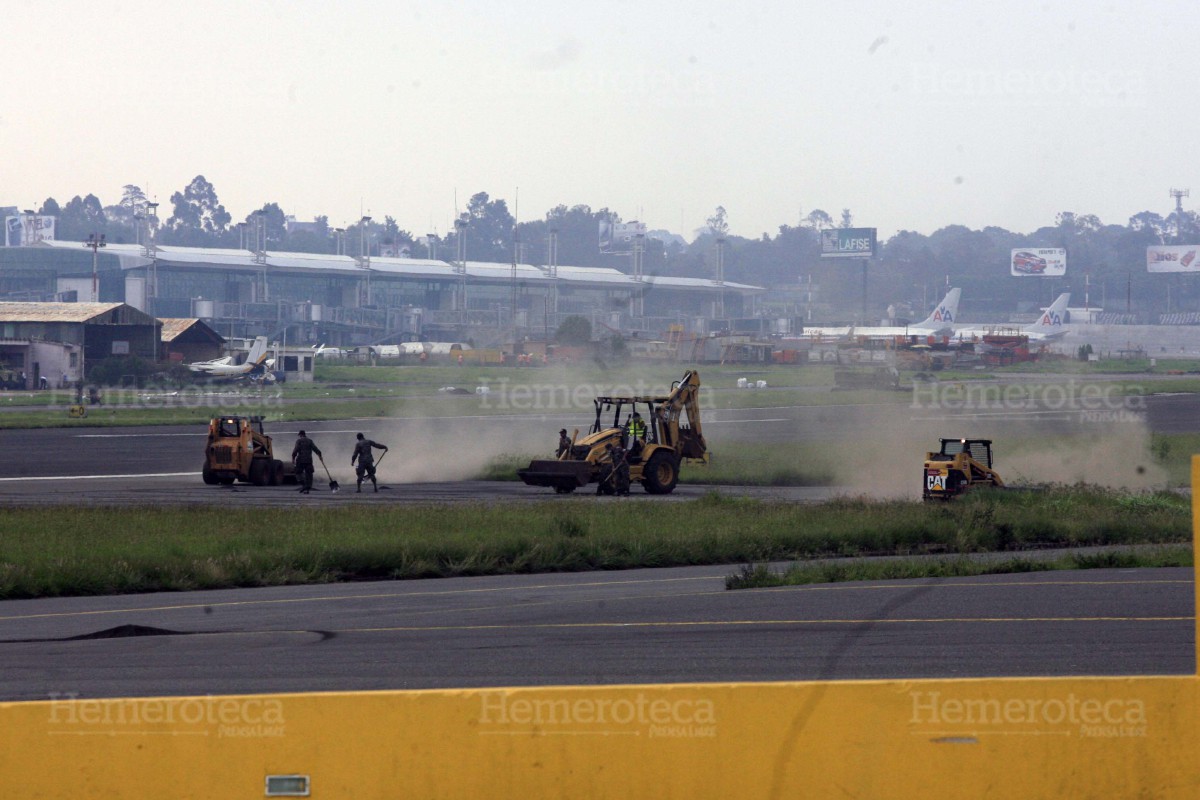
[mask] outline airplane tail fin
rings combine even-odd
[[[266,337],[261,336],[257,337],[247,357],[246,363],[255,366],[261,365],[265,360],[267,356],[267,341]]]
[[[928,317],[913,327],[934,329],[949,328],[956,319],[959,301],[961,294],[961,288],[952,288]]]
[[[1037,323],[1028,327],[1027,332],[1046,335],[1060,335],[1065,333],[1063,318],[1068,306],[1070,293],[1063,293],[1044,311]]]

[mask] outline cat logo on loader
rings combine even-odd
[[[958,496],[970,489],[981,485],[1002,488],[1006,485],[1001,477],[992,467],[991,439],[956,439],[942,438],[939,452],[927,452],[924,464],[923,500],[948,500]]]

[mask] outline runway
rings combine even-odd
[[[174,695],[566,684],[1046,675],[1182,674],[1195,670],[1192,570],[1110,570],[954,579],[859,583],[730,592],[723,585],[733,566],[328,585],[125,596],[0,602],[0,699]],[[522,502],[554,499],[553,492],[516,483],[436,479],[394,482],[378,494],[330,493],[319,470],[316,493],[300,499],[290,487],[205,487],[198,476],[205,429],[190,427],[0,430],[0,505],[211,505],[257,507],[331,506],[345,503]],[[336,478],[352,489],[347,452],[355,431],[385,432],[396,453],[391,465],[441,459],[450,471],[463,468],[472,441],[506,449],[545,439],[571,416],[546,414],[443,419],[405,418],[281,424],[269,431],[287,448],[301,424],[325,449]],[[716,412],[706,417],[704,430],[716,452],[723,442],[857,441],[889,426],[918,437],[957,426],[1012,432],[1016,422],[979,410],[880,405],[797,407]],[[1139,426],[1176,432],[1195,429],[1197,400],[1189,395],[1149,399]],[[720,487],[722,493],[804,502],[822,499],[839,490],[819,487]],[[1090,423],[1035,412],[1020,419],[1024,431],[1052,433]],[[683,484],[670,497],[593,498],[600,502],[673,502],[702,496],[710,487]],[[908,463],[911,453],[892,444],[892,457]]]
[[[1000,443],[1017,436],[1032,438],[1089,432],[1093,438],[1143,436],[1146,430],[1176,433],[1200,430],[1200,395],[1184,394],[1140,398],[1111,420],[1093,417],[1108,412],[1085,408],[1066,411],[1053,402],[1008,409],[936,395],[900,404],[789,406],[704,412],[704,430],[716,458],[724,445],[830,443],[830,447],[883,445],[876,457],[881,472],[901,473],[941,436],[993,437]],[[0,466],[0,505],[91,504],[291,504],[297,499],[284,488],[207,487],[198,480],[206,428],[199,425],[128,428],[62,428],[31,430],[0,430],[0,447],[6,455]],[[587,416],[577,413],[492,414],[455,417],[404,416],[320,422],[289,422],[267,426],[284,458],[301,426],[324,448],[333,479],[353,489],[353,474],[348,463],[353,433],[362,430],[395,448],[381,472],[390,488],[378,494],[354,495],[353,502],[400,502],[545,498],[554,494],[515,483],[468,483],[492,455],[508,452],[536,452],[539,444],[551,451],[558,427],[586,428]],[[744,494],[802,501],[826,498],[833,492],[821,488],[744,490]],[[316,503],[350,501],[345,490],[335,498],[310,495],[304,499]],[[705,490],[681,484],[676,498],[692,497]],[[329,481],[318,464],[316,486],[326,487]]]
[[[722,579],[733,567],[690,568],[328,585],[89,598],[0,602],[0,699],[182,695],[489,686],[1041,675],[1183,674],[1195,669],[1191,569],[1117,570],[820,585],[763,590],[725,591]]]

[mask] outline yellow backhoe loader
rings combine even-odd
[[[707,463],[709,455],[701,427],[698,392],[701,383],[696,371],[687,371],[681,380],[673,383],[667,396],[595,397],[595,420],[588,433],[580,438],[577,430],[571,446],[557,459],[535,460],[525,469],[517,471],[519,476],[527,485],[553,487],[557,493],[568,493],[591,483],[603,483],[613,472],[609,447],[619,444],[627,451],[630,483],[641,483],[648,494],[667,494],[673,491],[678,481],[680,464],[685,461]],[[611,412],[611,425],[605,425],[605,418]]]

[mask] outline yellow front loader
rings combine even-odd
[[[283,461],[274,456],[272,438],[264,433],[261,416],[242,417],[238,416],[215,417],[210,421],[202,475],[205,485],[228,485],[238,481],[260,486],[295,482],[294,468],[290,461]]]
[[[970,489],[981,485],[1002,488],[1006,485],[1001,477],[992,467],[992,441],[987,439],[954,439],[942,438],[939,452],[927,452],[924,467],[923,500],[948,500],[958,496]]]

